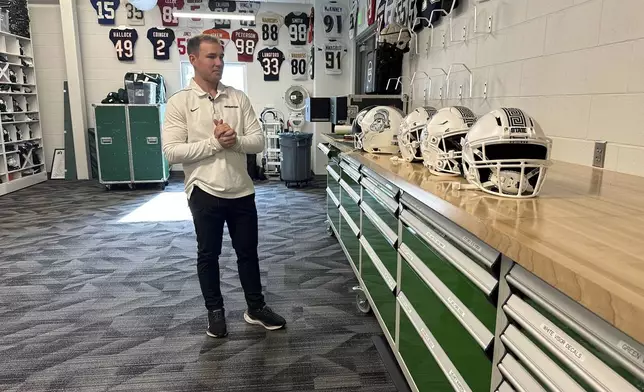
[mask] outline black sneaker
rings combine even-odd
[[[274,312],[273,312],[271,308],[265,305],[262,309],[248,309],[244,314],[244,318],[247,323],[256,325],[260,325],[269,330],[276,330],[282,328],[286,325],[285,319]]]
[[[208,312],[208,328],[206,332],[208,336],[216,338],[222,338],[227,336],[227,328],[225,318],[225,309],[220,309],[218,310]]]

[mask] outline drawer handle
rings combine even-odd
[[[427,347],[437,363],[455,390],[461,392],[471,392],[471,390],[442,348],[431,333],[429,329],[420,317],[408,300],[403,292],[400,292],[397,297],[398,302]]]
[[[325,145],[323,143],[319,143],[317,147],[327,156],[329,155],[330,151],[330,149]]]
[[[335,204],[336,208],[340,206],[340,202],[339,201],[330,188],[326,188],[328,196],[330,197],[334,204]]]
[[[376,187],[378,186],[373,185],[370,180],[363,178],[362,184],[373,196],[378,202],[386,206],[389,211],[394,215],[398,207],[397,203],[389,196],[384,194],[381,190]]]
[[[427,226],[405,209],[399,217],[405,224],[409,226],[422,237],[424,241],[428,244],[484,292],[488,297],[492,293],[498,283],[496,279],[494,278],[481,267],[452,245],[444,240]]]
[[[598,391],[638,392],[634,387],[577,342],[538,312],[531,306],[516,295],[512,295],[503,308],[510,318],[519,324],[536,339],[546,346],[551,353],[569,365],[576,374]]]
[[[359,235],[359,230],[358,226],[354,223],[352,219],[346,210],[343,206],[340,206],[339,208],[342,215],[353,232],[356,237]]]
[[[498,366],[499,370],[508,381],[519,391],[542,392],[547,392],[523,367],[510,353],[504,357],[502,362]],[[505,390],[513,390],[508,386]],[[498,391],[503,391],[500,387]]]
[[[327,171],[336,182],[339,182],[340,180],[340,175],[337,173],[335,171],[330,165],[327,165],[326,169]]]
[[[356,204],[360,202],[360,197],[343,179],[341,181],[340,179],[340,184],[342,187],[352,199]]]

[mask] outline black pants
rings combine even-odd
[[[189,201],[189,206],[193,216],[198,246],[197,269],[202,292],[207,310],[214,310],[223,308],[223,300],[220,289],[219,255],[221,254],[224,221],[226,223],[237,257],[238,272],[248,307],[254,309],[262,308],[265,304],[262,290],[257,250],[258,244],[258,220],[254,194],[236,199],[224,199],[213,196],[196,187],[192,191]]]

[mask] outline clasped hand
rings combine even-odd
[[[232,147],[236,142],[236,133],[229,125],[225,123],[221,120],[214,120],[214,137],[218,140],[222,147],[227,148]]]

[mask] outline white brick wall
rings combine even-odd
[[[420,56],[412,62],[412,70],[424,70],[434,79],[431,98],[427,103],[437,107],[459,104],[468,106],[481,115],[501,105],[521,107],[534,116],[554,142],[553,159],[588,165],[592,163],[594,140],[608,141],[605,168],[644,176],[644,129],[633,114],[644,110],[644,24],[641,17],[644,13],[644,0],[492,0],[476,6],[478,32],[474,33],[475,0],[467,0],[455,11],[452,23],[453,42],[451,41],[448,18],[444,18],[434,31],[433,46],[426,57],[424,49],[431,36],[427,28],[419,36]],[[448,69],[452,63],[464,62],[474,73],[473,99],[469,99],[469,82],[467,73],[455,67],[450,84],[450,98],[446,99],[445,76],[433,67]],[[422,94],[423,82],[416,82],[413,106],[423,105]],[[489,16],[493,17],[493,34],[485,33]],[[466,42],[461,39],[464,25],[467,32]],[[458,100],[458,91],[462,84],[463,98]],[[483,95],[486,81],[488,98],[484,100]],[[442,34],[445,34],[446,48],[442,47]],[[441,86],[443,99],[438,99]]]

